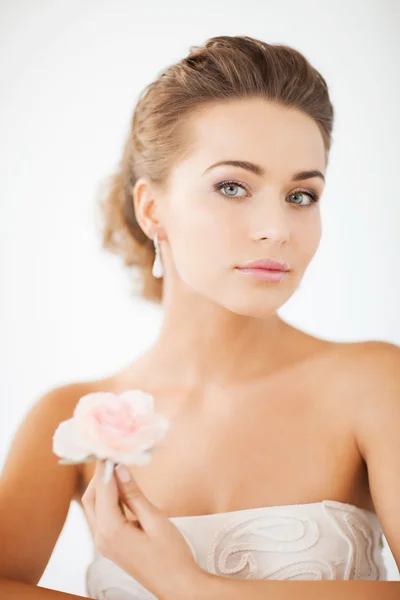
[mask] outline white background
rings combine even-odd
[[[159,71],[187,54],[190,46],[203,44],[207,38],[218,35],[250,35],[271,43],[283,43],[299,49],[326,78],[336,113],[327,183],[321,202],[323,233],[321,244],[296,295],[280,310],[281,316],[303,330],[331,340],[382,340],[400,344],[399,228],[400,214],[398,179],[400,126],[398,116],[400,3],[395,0],[254,1],[152,2],[80,0],[1,0],[0,5],[0,211],[1,254],[0,355],[1,381],[0,458],[3,463],[13,435],[25,412],[41,394],[52,387],[73,381],[102,377],[122,367],[143,351],[156,335],[161,317],[158,307],[129,296],[130,281],[118,258],[101,251],[95,198],[98,182],[116,168],[137,96]],[[80,508],[73,502],[63,531],[39,585],[84,595],[84,575],[91,556],[91,540]],[[390,578],[396,578],[393,559],[386,548]]]

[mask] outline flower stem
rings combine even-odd
[[[104,483],[107,484],[111,479],[113,475],[114,467],[114,463],[111,459],[107,459],[105,464],[104,477]]]

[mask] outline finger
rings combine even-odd
[[[137,516],[141,526],[144,530],[149,532],[158,530],[163,517],[166,518],[160,510],[151,503],[141,490],[130,472],[124,465],[119,465],[115,472],[118,480],[118,487],[125,503],[133,514]]]
[[[81,498],[83,507],[88,521],[89,526],[92,536],[94,535],[95,525],[96,520],[95,515],[95,499],[96,491],[95,480],[94,476],[89,483],[84,493]]]
[[[93,491],[93,512],[95,508],[95,492],[97,484],[102,476],[104,479],[104,468],[102,469],[105,465],[105,461],[97,460],[95,467],[94,475],[91,481],[91,487]],[[119,489],[118,494],[119,496],[118,501],[118,505],[121,512],[125,519],[130,521],[137,527],[138,523],[136,516],[131,513],[133,521],[131,520],[127,514],[128,508],[124,505],[122,497]],[[103,474],[101,473],[103,469]]]

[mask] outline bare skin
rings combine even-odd
[[[173,168],[167,186],[160,188],[142,176],[133,187],[133,200],[138,223],[151,239],[158,232],[164,273],[162,301],[164,312],[161,330],[153,346],[125,369],[93,384],[93,389],[117,392],[138,387],[154,395],[156,409],[171,419],[173,426],[147,466],[131,466],[132,474],[145,495],[169,517],[207,514],[259,507],[336,500],[373,511],[365,463],[356,440],[356,388],[362,374],[350,373],[348,366],[363,344],[334,343],[308,335],[283,321],[276,312],[294,293],[318,248],[321,236],[320,202],[311,202],[310,189],[321,199],[327,164],[323,138],[315,121],[301,112],[257,98],[203,106],[186,120],[188,147]],[[236,267],[261,257],[287,261],[290,270],[279,284],[268,284],[242,274]],[[93,475],[93,464],[82,465],[77,502]],[[246,161],[262,167],[256,171],[242,163],[215,165],[228,159]]]
[[[285,335],[287,345],[285,358],[270,372],[256,380],[233,387],[186,390],[170,385],[159,388],[151,385],[151,371],[146,371],[146,357],[125,371],[93,384],[93,389],[118,393],[126,389],[138,388],[154,394],[156,410],[171,418],[173,425],[158,450],[154,450],[152,463],[145,466],[130,466],[131,471],[144,494],[169,517],[207,514],[255,507],[317,502],[325,499],[341,501],[374,511],[368,485],[366,467],[355,440],[350,386],[348,398],[337,394],[341,363],[357,351],[358,344],[333,343],[312,337],[286,324]],[[94,474],[94,464],[81,464],[80,485],[74,499],[81,504],[80,498]]]
[[[120,371],[97,381],[79,382],[50,391],[32,408],[17,433],[5,465],[0,492],[0,534],[5,550],[0,555],[0,584],[4,590],[18,581],[36,587],[64,524],[71,498],[82,506],[82,496],[94,473],[94,464],[60,466],[51,450],[51,440],[58,423],[70,417],[81,396],[93,391],[119,392],[137,388],[153,394],[156,410],[171,420],[172,428],[156,447],[149,465],[129,467],[136,481],[149,500],[169,517],[201,515],[245,509],[335,500],[378,512],[389,542],[398,555],[396,495],[390,488],[397,472],[396,419],[397,351],[381,344],[331,342],[308,335],[281,320],[277,312],[295,292],[318,247],[321,234],[319,202],[309,198],[322,196],[326,166],[325,150],[319,126],[305,114],[257,98],[203,107],[184,120],[190,142],[187,153],[173,166],[167,188],[159,189],[143,177],[135,183],[132,196],[138,223],[149,238],[159,236],[164,273],[162,301],[164,316],[158,339],[144,354]],[[260,257],[286,261],[291,267],[279,284],[267,283],[243,274],[237,267]],[[215,163],[232,159],[238,163],[214,167]],[[380,430],[386,430],[388,443],[381,443]]]

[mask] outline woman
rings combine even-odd
[[[113,175],[102,204],[105,216],[104,247],[121,255],[126,265],[139,268],[142,297],[163,303],[164,320],[157,341],[133,363],[105,379],[63,386],[45,394],[24,419],[5,464],[1,489],[3,550],[1,570],[1,592],[22,590],[26,596],[39,581],[63,525],[71,499],[80,502],[95,542],[95,557],[88,569],[87,592],[94,598],[240,598],[287,598],[288,588],[270,580],[381,580],[387,578],[381,555],[383,529],[398,566],[400,562],[400,511],[396,510],[400,493],[399,400],[400,348],[386,342],[338,343],[316,338],[286,323],[276,314],[297,289],[321,239],[320,203],[324,188],[333,123],[333,110],[325,80],[299,52],[286,46],[271,45],[246,36],[210,38],[204,47],[193,47],[188,57],[164,70],[139,98],[118,172]],[[141,389],[154,395],[157,409],[174,424],[148,466],[129,467],[130,482],[124,483],[117,475],[105,486],[100,484],[101,463],[60,467],[51,450],[51,437],[59,422],[70,417],[79,398],[90,391],[120,391]],[[290,598],[313,598],[311,590],[291,585]],[[33,474],[30,464],[42,464],[42,470]],[[371,588],[360,582],[363,599]],[[18,499],[9,506],[5,498]],[[68,596],[54,591],[54,598]],[[21,498],[18,489],[29,490]]]

